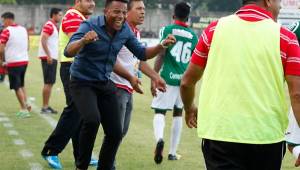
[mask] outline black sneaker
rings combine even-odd
[[[42,108],[41,111],[42,114],[57,114],[58,112],[49,106],[46,108]]]
[[[162,162],[163,158],[163,153],[164,143],[163,139],[160,139],[157,143],[155,151],[154,160],[156,164],[160,164]]]
[[[178,160],[182,157],[181,156],[176,154],[176,155],[169,154],[168,156],[168,160]]]

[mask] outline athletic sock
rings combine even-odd
[[[153,122],[154,134],[156,142],[160,141],[159,140],[159,139],[163,139],[163,136],[165,124],[165,116],[162,114],[157,114],[157,112],[154,116]]]
[[[180,141],[181,134],[182,128],[182,116],[176,116],[178,117],[173,117],[172,127],[171,131],[170,144],[170,149],[169,154],[174,155],[176,155],[176,151],[179,143]]]

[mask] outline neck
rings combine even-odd
[[[128,23],[131,27],[136,28],[137,26],[138,25],[133,22],[129,20],[127,20]]]
[[[80,6],[76,5],[75,4],[74,9],[75,9],[81,13],[81,14],[85,15],[81,9]]]

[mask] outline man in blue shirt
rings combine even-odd
[[[174,36],[170,35],[157,46],[146,48],[138,41],[127,23],[125,23],[127,8],[127,0],[106,0],[104,16],[93,17],[87,21],[83,22],[77,32],[72,36],[68,45],[65,50],[65,55],[69,57],[75,56],[75,60],[71,67],[71,93],[76,106],[82,117],[83,121],[79,139],[79,157],[76,163],[77,169],[87,169],[90,159],[95,139],[100,124],[101,122],[105,135],[99,157],[98,170],[112,170],[114,161],[117,151],[122,139],[122,125],[120,112],[117,106],[116,87],[110,80],[110,75],[113,70],[116,60],[117,55],[124,44],[139,60],[145,60],[153,57],[170,45],[176,42]],[[136,79],[125,77],[133,84]]]

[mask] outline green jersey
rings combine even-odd
[[[177,40],[176,44],[173,45],[166,49],[166,52],[164,56],[162,68],[161,67],[160,73],[161,77],[165,80],[168,85],[177,86],[181,85],[180,84],[181,79],[188,65],[193,51],[197,43],[198,39],[196,34],[189,28],[180,25],[174,24],[161,28],[160,33],[160,41],[164,40],[169,34],[173,34]]]
[[[291,30],[294,34],[295,33],[299,42],[300,38],[300,21],[296,22],[288,27],[290,31]]]

